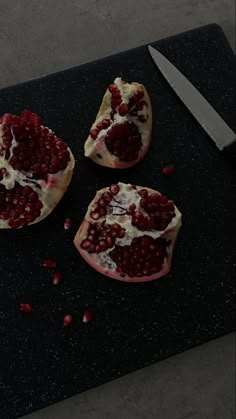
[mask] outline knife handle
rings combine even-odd
[[[225,147],[224,148],[222,152],[225,157],[231,164],[235,169],[236,167],[236,141],[235,141],[229,145]]]

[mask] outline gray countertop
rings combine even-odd
[[[110,0],[17,0],[0,0],[0,88],[53,72],[175,34],[205,24],[215,22],[221,25],[232,46],[235,46],[235,0],[148,0],[144,1],[132,0],[121,2]],[[235,419],[235,334],[231,334],[126,376],[28,416],[33,419],[54,418],[106,419],[139,418],[182,419]]]

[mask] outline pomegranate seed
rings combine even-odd
[[[124,116],[128,113],[129,109],[128,105],[124,103],[120,105],[119,110],[119,114],[122,116]]]
[[[27,313],[32,311],[32,308],[30,304],[22,303],[24,304],[20,304],[20,311],[27,312]]]
[[[114,84],[110,84],[108,87],[108,88],[111,93],[116,93],[114,92],[118,91],[118,87]]]
[[[110,186],[110,190],[112,194],[112,195],[116,195],[119,191],[120,189],[118,184],[114,184]]]
[[[90,215],[93,220],[96,220],[100,218],[100,213],[98,212],[93,211],[93,213],[92,211]]]
[[[102,196],[104,200],[108,203],[111,202],[112,198],[112,197],[111,193],[107,192],[105,192]]]
[[[10,124],[12,119],[12,115],[8,113],[7,113],[3,115],[3,120],[5,124]]]
[[[161,195],[159,200],[160,204],[164,205],[168,203],[168,198],[166,196],[162,195]]]
[[[145,93],[141,90],[138,90],[136,94],[136,95],[139,101],[141,98],[143,98],[144,94]]]
[[[29,203],[29,204],[26,205],[25,210],[27,213],[32,214],[34,211],[34,205]]]
[[[138,191],[138,193],[142,198],[146,198],[148,195],[148,191],[146,189],[142,189]]]
[[[28,200],[31,202],[36,202],[38,200],[38,196],[37,193],[33,192],[31,192],[28,196]]]
[[[162,171],[163,174],[168,175],[173,173],[175,169],[173,165],[168,165],[164,167]]]
[[[91,138],[95,140],[97,137],[99,132],[100,131],[96,129],[92,129],[90,132],[90,136],[93,137]]]
[[[66,218],[64,222],[64,229],[66,230],[70,230],[72,226],[72,220],[70,218]]]
[[[52,269],[56,267],[56,262],[54,260],[50,259],[45,259],[43,262],[43,267],[50,269]]]
[[[90,310],[86,310],[83,314],[83,315],[82,319],[83,323],[87,323],[92,319],[93,315],[93,314]]]
[[[60,283],[62,279],[62,274],[60,272],[56,272],[52,277],[52,281],[54,285],[58,285],[59,281]]]
[[[134,203],[130,205],[128,209],[129,212],[132,213],[135,211],[136,207],[136,206]]]
[[[68,314],[64,316],[63,323],[63,327],[67,327],[71,325],[72,321],[72,316],[69,314]]]
[[[104,119],[102,122],[102,128],[104,129],[108,127],[109,127],[111,121],[109,120],[111,119]]]
[[[142,109],[144,108],[142,107],[147,106],[147,102],[145,101],[141,101],[137,104],[135,109],[138,111],[144,110]]]

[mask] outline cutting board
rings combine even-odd
[[[200,344],[234,330],[235,325],[234,298],[236,217],[235,173],[179,100],[154,66],[145,45],[135,49],[22,84],[4,89],[0,93],[0,114],[7,112],[18,113],[26,107],[42,116],[43,122],[68,142],[76,158],[76,169],[71,186],[59,205],[47,219],[32,227],[14,231],[0,231],[0,417],[6,419],[18,417]],[[85,263],[74,248],[72,241],[85,213],[86,209],[96,190],[119,180],[157,189],[173,199],[183,214],[183,226],[177,242],[171,274],[154,282],[134,285],[119,282],[102,276]],[[118,75],[127,80],[144,83],[150,95],[154,113],[152,144],[148,155],[133,169],[118,171],[100,167],[83,157],[83,144],[107,86]],[[216,25],[209,25],[154,43],[195,85],[207,98],[235,131],[235,57],[221,28]],[[63,282],[57,287],[52,285],[50,275],[42,266],[42,261],[48,257],[56,260],[63,275]],[[94,312],[93,320],[85,326],[80,319],[86,307]],[[168,177],[162,176],[162,166],[170,163],[175,165],[176,173]],[[65,313],[72,313],[74,321],[70,328],[62,329],[62,321]],[[19,311],[19,305],[26,302],[32,304],[33,312],[27,315]],[[73,219],[73,227],[69,232],[62,229],[65,216]]]

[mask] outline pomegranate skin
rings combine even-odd
[[[132,224],[131,215],[126,213],[119,216],[114,216],[109,212],[95,221],[91,217],[94,207],[104,194],[109,192],[110,188],[104,188],[97,192],[95,197],[89,206],[84,219],[74,239],[74,244],[82,257],[91,267],[103,275],[121,281],[133,283],[153,281],[166,275],[170,271],[174,248],[179,230],[181,226],[181,214],[175,205],[174,207],[174,215],[172,219],[164,230],[160,231],[153,229],[141,230]],[[146,275],[144,269],[136,275],[137,271],[137,265],[141,260],[144,250],[146,255],[143,259],[143,266],[148,264],[148,259],[151,252],[144,249],[138,249],[138,242],[146,241],[151,242],[150,246],[155,246],[157,242],[163,241],[164,245],[164,255],[156,272],[147,272]],[[134,273],[130,276],[127,272],[123,272],[112,259],[112,255],[119,251],[125,252],[125,248],[129,249],[132,246],[135,252],[140,252],[137,258],[137,262],[133,263]],[[91,240],[91,230],[93,235],[98,222],[101,230],[104,228],[103,238],[99,237],[97,243],[101,245],[97,253],[92,251],[91,244],[89,248],[89,240]],[[118,183],[122,196],[127,192],[128,200],[126,209],[130,208],[130,198],[134,186]],[[106,240],[107,240],[106,233],[115,224],[120,224],[122,230],[118,230],[118,236],[114,237],[115,234],[113,230],[109,233],[113,237],[111,245],[107,245]],[[137,186],[135,191],[139,192],[145,190],[151,195],[160,193],[149,188],[145,188]],[[132,264],[131,258],[129,258],[126,268],[131,269],[128,265]],[[140,207],[141,197],[140,202],[136,202],[136,208]],[[108,246],[103,253],[101,246]],[[115,195],[116,202],[119,199],[119,193]],[[124,237],[119,233],[125,230]],[[125,198],[123,204],[125,208]],[[132,244],[135,240],[136,244]]]
[[[114,82],[118,85],[121,90],[123,100],[133,100],[125,93],[125,89],[130,88],[133,95],[134,96],[141,92],[141,96],[137,103],[129,106],[129,112],[125,114],[124,110],[128,105],[125,103],[118,104],[115,108],[112,105],[112,94],[109,87],[105,93],[99,110],[96,119],[91,128],[90,133],[85,142],[84,148],[85,156],[89,158],[99,165],[112,168],[123,169],[129,168],[135,165],[144,158],[148,151],[151,142],[152,122],[152,109],[150,99],[146,89],[143,85],[135,82],[130,83],[124,83],[121,79],[117,78]],[[141,141],[141,147],[137,146],[137,149],[132,158],[122,159],[122,155],[115,155],[113,150],[107,146],[107,137],[111,129],[116,125],[121,125],[127,123],[132,123],[137,126]],[[101,129],[103,121],[109,121],[109,125]],[[127,141],[127,135],[120,139]],[[142,107],[145,111],[145,119],[143,114]],[[136,106],[137,111],[133,111]],[[142,117],[146,120],[141,121]],[[143,107],[139,105],[143,103]],[[116,86],[115,84],[110,86]]]

